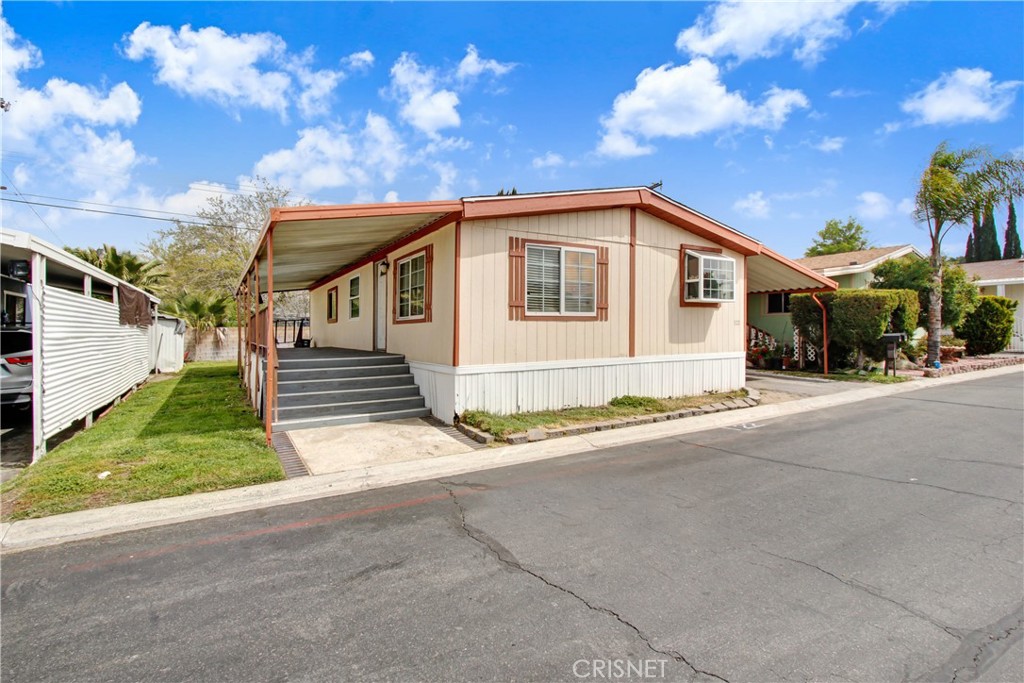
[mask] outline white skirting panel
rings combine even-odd
[[[745,383],[745,355],[740,353],[600,359],[593,360],[455,367],[410,361],[411,370],[433,415],[450,424],[455,416],[470,408],[501,414],[601,405],[618,396],[627,395],[658,397],[674,397],[740,389]]]

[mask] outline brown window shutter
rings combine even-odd
[[[425,276],[425,291],[424,314],[424,320],[429,323],[432,319],[432,280],[433,258],[433,244],[427,244],[425,252],[425,267],[426,271]]]
[[[596,304],[598,320],[603,321],[608,321],[609,293],[609,247],[599,247],[597,251],[597,300]]]
[[[509,281],[508,292],[509,320],[525,320],[525,282],[526,278],[525,257],[525,240],[514,237],[509,237]]]

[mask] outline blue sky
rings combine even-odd
[[[535,191],[664,183],[662,192],[765,242],[788,256],[799,257],[827,219],[856,216],[877,245],[913,243],[925,249],[928,235],[908,214],[917,179],[931,151],[943,139],[955,146],[985,144],[999,154],[1024,154],[1024,4],[1019,2],[727,3],[45,3],[3,3],[2,97],[13,104],[2,116],[3,197],[159,217],[191,214],[215,192],[247,192],[258,175],[318,203],[413,201],[496,193],[501,187]],[[3,225],[71,246],[110,244],[138,250],[163,222],[93,213],[4,202]],[[945,251],[960,255],[967,231],[952,232]]]

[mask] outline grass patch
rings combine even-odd
[[[880,373],[868,373],[861,375],[854,371],[833,373],[826,375],[816,372],[788,370],[786,371],[768,371],[769,373],[784,377],[790,376],[823,379],[838,381],[888,384],[892,384],[910,381],[912,377],[887,375]]]
[[[90,428],[77,434],[0,488],[3,520],[7,521],[51,515],[85,509],[243,486],[285,479],[275,452],[266,446],[263,425],[246,404],[243,391],[239,386],[234,362],[191,363],[175,378],[146,385]],[[111,472],[104,480],[97,477],[104,471]]]
[[[649,397],[625,396],[612,399],[607,405],[595,407],[583,407],[552,411],[544,411],[506,415],[498,415],[482,411],[468,410],[461,417],[462,421],[476,428],[493,434],[496,438],[504,440],[508,435],[542,427],[553,428],[650,414],[670,412],[746,396],[744,389],[732,392],[689,397],[657,399]]]

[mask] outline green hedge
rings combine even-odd
[[[967,355],[981,355],[995,353],[1003,350],[1009,343],[1011,338],[1015,311],[1018,305],[1017,301],[1009,298],[997,296],[981,296],[975,309],[966,315],[959,326],[955,328],[956,335],[965,340]]]
[[[920,308],[917,292],[909,290],[856,289],[819,294],[818,298],[826,308],[828,320],[830,362],[838,367],[850,363],[854,353],[878,361],[884,359],[886,346],[879,340],[885,332],[901,332],[910,337],[915,330]],[[818,348],[822,348],[822,312],[809,294],[791,296],[792,323]]]

